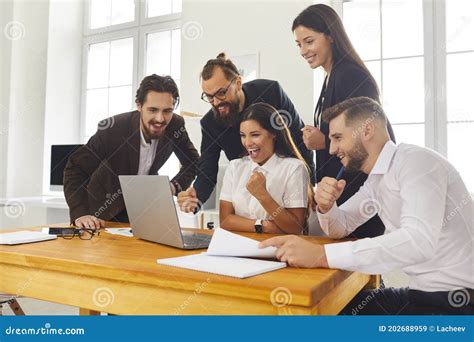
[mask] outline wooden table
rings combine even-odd
[[[0,292],[79,307],[81,314],[97,314],[101,312],[128,315],[140,314],[241,315],[335,315],[362,289],[371,284],[372,276],[358,273],[328,269],[309,269],[287,268],[245,279],[239,279],[166,266],[157,264],[155,260],[203,252],[199,251],[186,251],[133,238],[102,233],[88,241],[78,239],[66,240],[62,238],[45,242],[12,246],[0,245]],[[328,243],[331,239],[315,237],[308,237],[313,243]],[[262,241],[270,235],[242,234]],[[119,224],[108,223],[107,227],[120,227]]]

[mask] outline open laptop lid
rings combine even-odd
[[[180,248],[184,247],[183,239],[173,198],[170,187],[169,179],[167,176],[149,175],[134,175],[132,176],[119,176],[119,179],[123,194],[125,204],[130,221],[133,235],[138,238],[155,242]]]

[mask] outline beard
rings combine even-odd
[[[141,127],[145,136],[145,138],[152,139],[158,139],[162,137],[165,133],[166,128],[168,123],[166,122],[158,122],[153,120],[147,123],[142,119],[144,118],[140,118],[141,122]],[[161,132],[152,132],[150,129],[149,124],[153,124],[155,123],[159,123],[164,125],[164,126]]]
[[[228,106],[229,110],[227,115],[220,114],[218,108],[212,104],[212,108],[214,115],[214,117],[218,124],[227,127],[232,127],[240,123],[241,116],[239,111],[240,107],[239,101],[233,102],[224,101],[219,104],[220,105]]]
[[[357,140],[354,146],[351,150],[347,152],[347,155],[349,160],[346,167],[344,168],[349,172],[353,172],[360,171],[362,168],[363,163],[365,162],[368,156],[368,152],[367,151],[360,140],[361,139]]]

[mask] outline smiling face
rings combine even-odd
[[[240,133],[242,145],[247,151],[251,159],[257,164],[262,165],[273,155],[276,137],[268,131],[263,128],[256,120],[247,120],[240,123]]]
[[[333,60],[332,45],[331,47],[332,38],[320,32],[318,32],[301,25],[295,28],[294,33],[295,40],[300,51],[301,56],[305,59],[311,68],[315,69],[321,66],[327,71],[331,69]]]
[[[235,79],[228,80],[220,67],[215,67],[212,77],[210,79],[202,81],[202,88],[203,92],[208,99],[212,99],[210,103],[217,119],[226,125],[231,126],[237,122],[240,114],[241,108],[244,104],[241,104],[241,99],[239,95],[242,85],[240,76],[235,77]]]
[[[369,155],[362,141],[361,136],[352,126],[346,126],[344,114],[339,116],[330,121],[329,127],[330,137],[330,154],[335,155],[339,158],[342,164],[348,172],[353,172],[362,170],[363,166]]]
[[[174,101],[171,93],[163,92],[149,91],[143,104],[137,104],[137,108],[140,113],[140,126],[147,142],[151,139],[157,139],[163,135],[167,126],[172,118],[174,107]]]

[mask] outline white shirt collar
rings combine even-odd
[[[256,170],[256,169],[263,170],[266,172],[270,172],[272,169],[272,168],[276,167],[276,166],[278,162],[278,158],[279,158],[276,153],[272,153],[274,154],[262,165],[258,165],[260,164],[256,163],[250,159],[251,163],[251,168],[252,172]]]
[[[388,141],[387,141],[379,155],[377,159],[375,164],[370,173],[370,175],[375,174],[385,174],[388,170],[393,157],[397,148],[397,147],[394,142],[390,140]]]
[[[151,139],[151,142],[149,143],[146,142],[142,129],[140,127],[140,143],[142,147],[149,147],[158,139]]]

